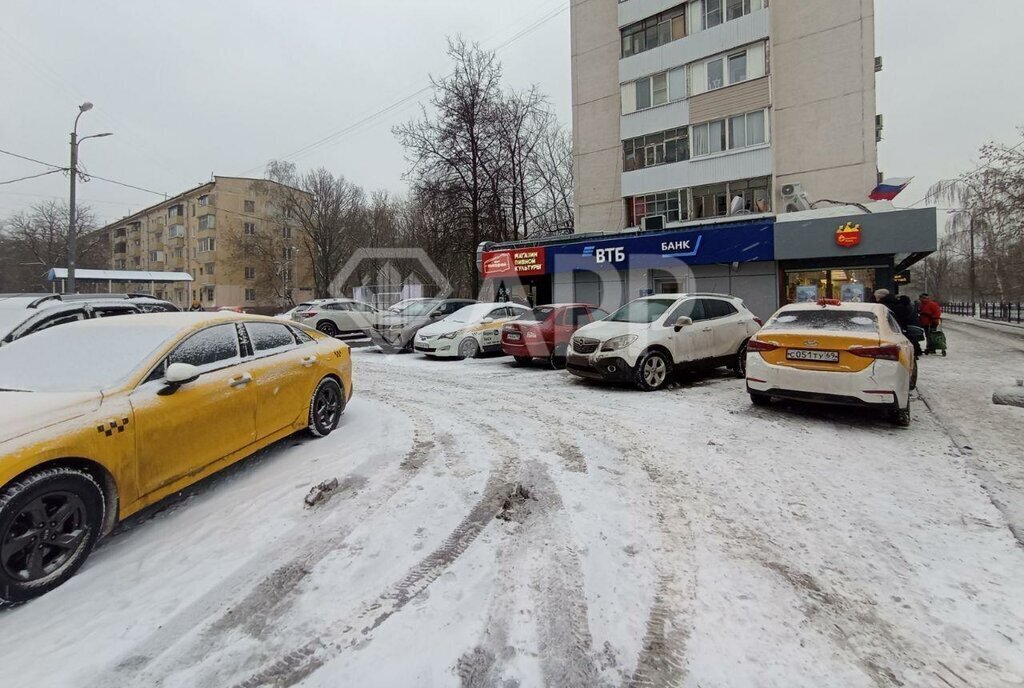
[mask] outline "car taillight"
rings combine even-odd
[[[777,350],[780,347],[774,343],[766,342],[754,339],[750,339],[747,344],[747,352],[764,352]]]
[[[760,328],[764,324],[763,320],[755,316],[753,319],[757,324]]]
[[[308,311],[303,313],[299,313],[299,316],[305,318],[310,318],[314,317],[318,315],[318,312],[314,311]]]
[[[850,347],[848,351],[852,354],[860,357],[887,360],[898,361],[900,357],[900,350],[897,345],[873,346],[858,346]]]

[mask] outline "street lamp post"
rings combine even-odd
[[[87,139],[111,136],[110,132],[85,137],[79,142],[77,135],[77,129],[78,121],[81,115],[93,108],[93,104],[88,101],[79,106],[79,112],[76,117],[71,135],[71,142],[69,210],[69,223],[67,241],[67,291],[72,294],[76,292],[76,279],[77,231],[76,185],[78,172],[78,146]]]

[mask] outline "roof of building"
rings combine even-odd
[[[76,269],[76,280],[92,280],[139,283],[150,282],[190,282],[194,279],[189,273],[180,272],[142,271]],[[67,268],[51,268],[47,273],[45,279],[50,282],[67,278]]]

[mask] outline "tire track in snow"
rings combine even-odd
[[[431,585],[466,551],[484,529],[500,512],[505,501],[516,487],[508,481],[516,468],[516,461],[507,461],[491,474],[481,498],[445,541],[371,604],[364,608],[352,623],[338,624],[320,630],[317,637],[301,645],[235,685],[239,688],[254,688],[262,686],[292,686],[307,677],[362,637],[367,636]]]
[[[370,518],[416,475],[414,470],[404,470],[392,474],[380,487],[362,491],[368,482],[364,476],[352,475],[344,478],[328,509],[321,507],[318,511],[333,514],[347,508],[346,521],[340,528],[331,528],[330,536],[322,539],[323,522],[311,526],[305,522],[299,523],[281,537],[285,540],[297,537],[300,541],[286,551],[303,553],[278,563],[267,575],[268,561],[282,560],[277,544],[251,557],[250,563],[221,581],[208,592],[184,608],[134,649],[132,653],[88,684],[92,688],[106,688],[112,685],[126,685],[133,681],[149,685],[160,680],[148,667],[173,648],[173,656],[183,656],[189,661],[208,653],[211,647],[219,643],[223,634],[235,627],[242,627],[251,637],[262,638],[267,628],[284,612],[299,586],[319,561],[339,548],[358,525]],[[405,467],[414,462],[421,466],[436,454],[435,447],[416,443],[415,437],[432,435],[432,424],[424,414],[411,414],[414,424],[414,443],[399,465]],[[207,628],[185,648],[176,648],[177,643],[204,624]],[[240,589],[248,591],[237,603],[231,601]]]

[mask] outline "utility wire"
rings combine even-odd
[[[5,185],[41,177],[59,172],[64,172],[68,170],[66,169],[54,169],[37,174],[4,181],[0,181],[0,185]]]
[[[973,169],[951,180],[941,181],[937,185],[941,187],[948,187],[960,181],[964,181],[986,168],[994,169],[989,163],[980,163]],[[926,200],[930,193],[905,207],[911,208]],[[1021,141],[1007,150],[1007,153],[1012,152],[1024,145],[1024,138]]]
[[[0,149],[0,153],[49,167],[62,170],[66,170],[68,168],[48,163],[25,156],[14,153],[6,150]]]

